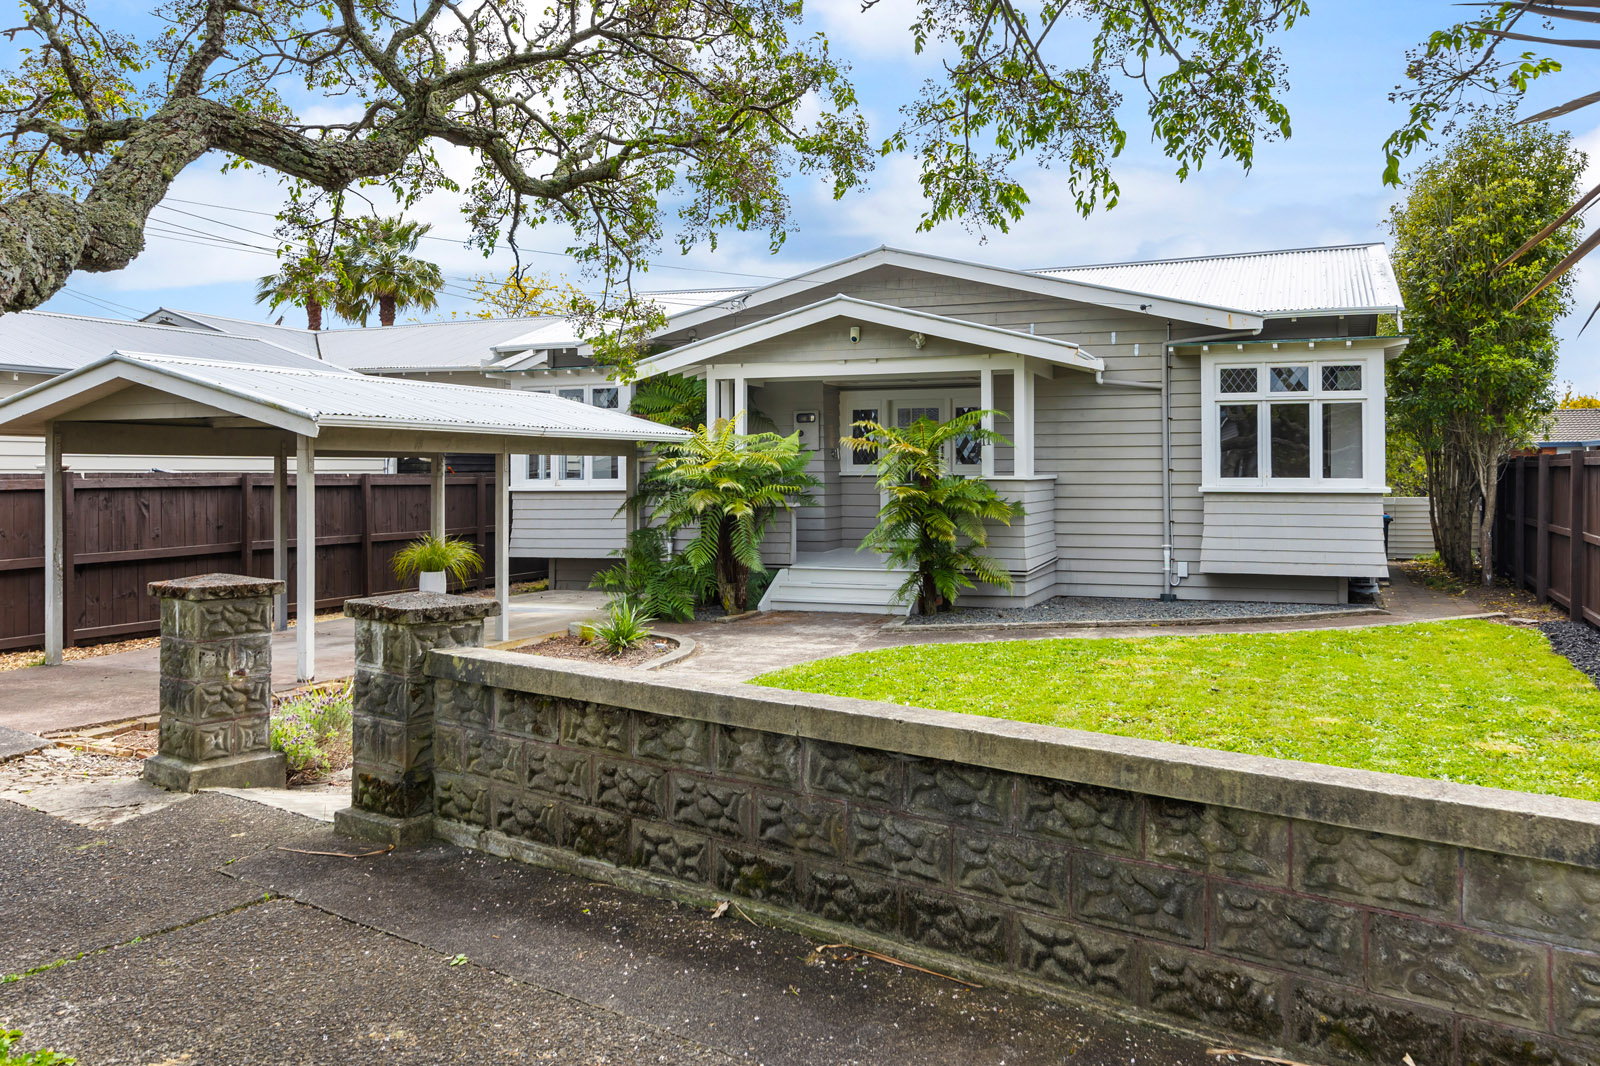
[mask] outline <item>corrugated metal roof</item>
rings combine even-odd
[[[175,356],[260,365],[326,368],[321,362],[293,350],[252,337],[239,336],[205,330],[40,311],[20,311],[0,315],[0,368],[41,373],[61,373],[92,363],[119,349],[153,351]]]
[[[1600,440],[1600,409],[1588,408],[1564,408],[1555,411],[1552,423],[1544,438],[1548,442],[1583,442]]]
[[[304,328],[256,321],[198,311],[179,310],[163,306],[145,317],[145,322],[157,322],[171,315],[175,325],[183,325],[183,320],[191,321],[202,327],[233,335],[254,337],[287,347],[312,357],[320,358],[316,332]]]
[[[1384,244],[1374,243],[1178,259],[1090,265],[1036,271],[1041,275],[1104,285],[1176,299],[1249,310],[1261,314],[1395,312],[1403,305]]]
[[[538,318],[488,319],[472,318],[439,322],[323,331],[318,339],[321,355],[327,362],[362,371],[419,371],[433,369],[478,369],[492,357],[495,345],[525,333]]]
[[[307,419],[322,427],[358,427],[431,431],[465,431],[511,436],[553,436],[619,440],[662,440],[683,437],[685,433],[613,410],[606,410],[540,393],[345,373],[335,368],[309,369],[257,366],[168,357],[135,352],[121,352],[104,361],[140,366]],[[7,407],[38,391],[67,382],[57,378],[0,402],[0,425],[5,419]]]

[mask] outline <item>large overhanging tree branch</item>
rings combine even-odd
[[[73,270],[120,270],[142,251],[146,219],[182,170],[212,152],[232,166],[267,168],[289,179],[297,222],[342,210],[347,193],[378,186],[404,206],[434,189],[458,193],[475,242],[486,251],[541,223],[560,223],[578,236],[572,251],[612,289],[655,251],[666,234],[665,211],[676,208],[673,236],[685,249],[730,227],[766,230],[776,246],[790,223],[784,181],[796,168],[825,176],[838,196],[865,181],[873,156],[848,78],[820,35],[806,33],[799,0],[475,0],[328,0],[168,0],[158,12],[166,30],[145,41],[98,26],[78,0],[21,0],[23,22],[6,33],[22,47],[16,68],[0,74],[0,311],[34,307],[55,293]],[[1116,116],[1123,85],[1144,92],[1153,134],[1184,177],[1214,152],[1250,166],[1257,141],[1289,133],[1282,64],[1271,38],[1308,11],[1303,0],[948,0],[921,0],[910,43],[939,56],[942,68],[903,109],[903,122],[877,149],[915,153],[928,199],[925,226],[949,219],[1002,228],[1019,217],[1029,197],[1015,171],[1024,164],[1062,169],[1084,213],[1117,200],[1110,164],[1128,139]],[[469,151],[477,162],[470,179],[452,179],[434,155],[440,144]],[[313,122],[302,113],[312,107],[335,118]],[[640,318],[626,300],[621,320]]]

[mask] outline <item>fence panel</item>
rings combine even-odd
[[[272,575],[272,480],[263,474],[81,475],[63,474],[65,535],[64,590],[67,644],[158,633],[158,603],[145,593],[148,582],[214,571]],[[392,557],[403,545],[429,530],[431,479],[428,475],[318,475],[316,494],[317,609],[339,606],[347,598],[399,590],[402,586],[392,573]],[[0,476],[0,649],[36,646],[44,642],[43,483],[41,476]],[[492,477],[454,474],[447,479],[447,532],[474,541],[487,566],[473,585],[480,588],[493,581]],[[296,542],[294,476],[287,497],[290,575],[294,573]],[[290,581],[290,608],[297,608]]]
[[[1600,480],[1600,449],[1575,451],[1559,455],[1517,456],[1508,461],[1501,476],[1493,534],[1496,572],[1534,593],[1541,602],[1555,602],[1572,616],[1600,626]]]

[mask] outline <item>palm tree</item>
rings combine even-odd
[[[308,329],[315,331],[322,329],[322,314],[324,306],[331,303],[338,304],[348,283],[340,261],[324,253],[308,240],[301,253],[291,255],[289,245],[280,249],[280,267],[275,274],[262,276],[258,281],[255,302],[268,304],[273,311],[285,303],[306,309]]]
[[[970,574],[987,584],[1010,590],[1011,575],[981,549],[987,547],[987,520],[1006,524],[1023,513],[1022,506],[1002,499],[986,481],[951,473],[946,456],[959,442],[976,440],[988,445],[1007,442],[1000,435],[981,426],[985,416],[994,412],[972,411],[942,423],[923,418],[904,428],[891,428],[870,420],[853,423],[863,435],[841,439],[843,446],[878,456],[878,486],[888,497],[879,512],[878,525],[865,537],[864,546],[886,554],[888,567],[909,567],[912,572],[896,593],[899,603],[915,599],[918,614],[931,615],[942,607],[953,607],[961,589],[974,587]]]
[[[809,491],[820,482],[805,470],[812,453],[800,447],[798,435],[782,436],[770,432],[738,436],[734,420],[718,419],[714,424],[693,430],[689,439],[655,447],[655,466],[641,478],[638,495],[629,503],[660,520],[668,536],[692,527],[696,534],[682,552],[694,569],[713,574],[723,608],[731,614],[747,609],[750,574],[765,571],[760,558],[760,543],[778,512],[815,502]]]
[[[377,307],[381,326],[393,326],[397,311],[413,307],[426,311],[437,307],[436,292],[445,282],[437,264],[413,256],[421,238],[431,229],[431,225],[392,218],[364,221],[339,249],[337,253],[352,281],[348,297],[335,306],[341,316],[364,325],[373,307]]]

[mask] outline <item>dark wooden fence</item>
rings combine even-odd
[[[182,474],[68,475],[64,476],[65,606],[68,645],[158,632],[158,603],[145,592],[150,581],[217,571],[272,576],[272,479],[270,474]],[[430,479],[427,475],[318,475],[316,505],[317,609],[339,606],[346,598],[399,590],[389,566],[395,551],[430,528]],[[43,494],[40,476],[0,476],[0,650],[43,644]],[[487,564],[476,586],[492,583],[493,477],[455,475],[447,478],[446,521],[448,533],[475,541]],[[294,477],[288,499],[290,539],[290,610],[294,610]]]
[[[1534,592],[1541,602],[1552,601],[1567,609],[1573,619],[1600,625],[1600,448],[1557,455],[1520,456],[1508,461],[1500,482],[1494,531],[1496,570],[1517,584]]]

